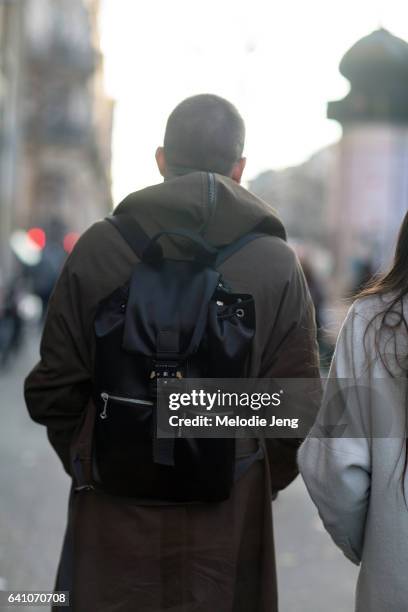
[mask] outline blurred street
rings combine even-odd
[[[44,590],[52,588],[64,529],[69,482],[48,443],[44,430],[30,421],[25,408],[22,393],[22,380],[37,358],[38,336],[32,333],[19,357],[8,370],[0,375],[3,420],[0,432],[0,487],[2,492],[0,510],[0,589]],[[336,601],[335,612],[350,612],[353,608],[353,593],[357,571],[337,550],[323,530],[314,507],[308,498],[302,482],[300,478],[274,503],[274,513],[281,612],[327,612]]]
[[[38,349],[38,336],[36,332],[27,340],[20,355],[7,370],[0,372],[0,380],[2,425],[0,429],[0,487],[1,491],[0,514],[0,589],[44,590],[53,589],[57,561],[62,541],[66,512],[69,482],[48,442],[44,429],[31,421],[25,408],[22,389],[23,379],[37,359]],[[21,610],[45,610],[38,607],[25,607]],[[17,612],[20,608],[14,607],[9,609]]]

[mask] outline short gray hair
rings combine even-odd
[[[164,149],[167,163],[170,169],[185,168],[215,172],[228,176],[231,172],[235,163],[242,157],[245,139],[245,124],[240,114],[233,104],[221,97],[210,94],[202,94],[187,98],[183,101],[173,110],[168,119],[165,132]]]

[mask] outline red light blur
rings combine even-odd
[[[69,254],[73,249],[80,236],[81,235],[77,232],[71,232],[67,234],[66,234],[63,241],[63,246],[65,251]]]
[[[46,235],[43,229],[37,227],[33,227],[35,228],[32,228],[27,231],[27,235],[34,244],[41,249],[45,249],[44,248],[46,244]]]

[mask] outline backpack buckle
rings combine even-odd
[[[158,362],[154,362],[152,370],[150,374],[150,380],[161,378],[175,378],[179,379],[183,378],[183,376],[178,363]]]

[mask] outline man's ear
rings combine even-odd
[[[155,157],[158,168],[161,175],[165,178],[167,175],[167,164],[165,156],[164,148],[160,145],[156,150]]]
[[[240,185],[242,177],[246,164],[246,158],[242,157],[235,163],[231,173],[231,178]]]

